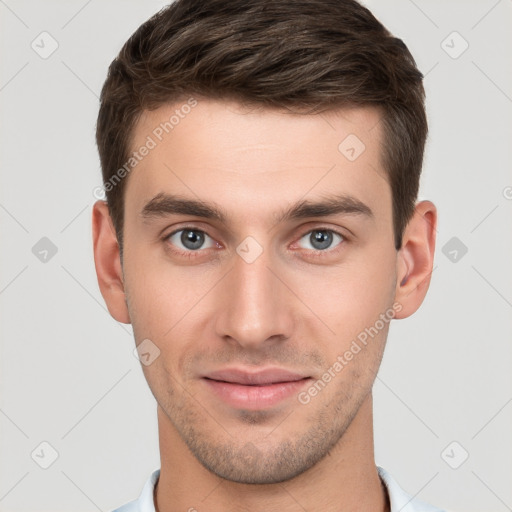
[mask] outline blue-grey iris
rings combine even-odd
[[[181,235],[181,241],[184,246],[188,249],[192,250],[199,249],[204,243],[204,233],[196,230],[184,230]]]
[[[311,245],[316,249],[320,250],[328,248],[332,244],[333,238],[333,234],[326,230],[316,230],[311,233],[310,238]]]

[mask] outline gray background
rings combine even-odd
[[[99,93],[110,61],[137,26],[164,5],[164,1],[90,0],[56,1],[0,0],[0,132],[0,220],[2,247],[0,254],[0,385],[0,511],[106,511],[137,497],[150,472],[159,466],[156,407],[135,355],[131,327],[114,321],[107,312],[96,281],[92,253],[91,210],[94,188],[102,184],[94,138]],[[511,317],[512,299],[512,154],[511,0],[450,1],[374,0],[365,3],[394,34],[405,40],[426,78],[430,131],[420,197],[435,201],[440,215],[435,264],[430,291],[421,309],[410,319],[393,322],[383,364],[375,386],[376,458],[410,493],[453,511],[512,511],[512,371]],[[59,45],[46,60],[39,54],[52,48],[50,36],[38,36],[45,30]],[[52,449],[41,442],[48,442],[59,456],[46,470],[40,466],[52,462]],[[48,245],[47,236],[58,252],[41,253]]]

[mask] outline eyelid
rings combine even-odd
[[[305,228],[301,231],[301,237],[313,231],[329,231],[335,233],[344,238],[349,238],[345,231],[349,231],[338,226],[334,227],[329,226],[324,223],[317,223],[314,225],[310,225]]]
[[[176,223],[176,224],[172,226],[172,231],[169,231],[167,235],[164,234],[170,226],[168,226],[160,230],[160,236],[164,238],[173,234],[179,231],[186,230],[186,229],[200,231],[204,233],[208,234],[208,231],[212,228],[211,224],[203,223],[205,222],[197,221],[190,220],[188,221],[184,221],[180,223]]]

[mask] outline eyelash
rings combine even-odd
[[[348,237],[340,232],[330,228],[320,226],[304,232],[299,236],[298,240],[300,240],[306,235],[316,231],[323,231],[335,234],[343,239],[336,245],[334,249],[318,250],[312,250],[304,249],[309,253],[309,257],[315,258],[322,258],[326,254],[330,255],[335,254],[339,251],[344,244],[348,242]],[[184,226],[164,236],[162,240],[169,247],[173,246],[169,242],[170,238],[177,233],[184,231],[193,231],[204,234],[213,240],[215,240],[204,231],[192,226]],[[172,252],[190,260],[200,256],[207,249],[203,249],[183,251],[172,247]]]

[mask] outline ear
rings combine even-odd
[[[118,321],[127,324],[131,323],[126,302],[118,241],[116,236],[115,231],[108,209],[107,202],[99,199],[93,206],[92,217],[92,223],[94,258],[96,271],[99,287],[108,309],[113,318]]]
[[[429,201],[421,201],[416,206],[415,211],[404,232],[402,247],[397,254],[397,280],[395,296],[395,301],[402,305],[402,309],[396,314],[396,318],[406,318],[415,312],[420,306],[423,301],[429,287],[433,265],[436,235],[437,217],[437,211],[435,205]]]

